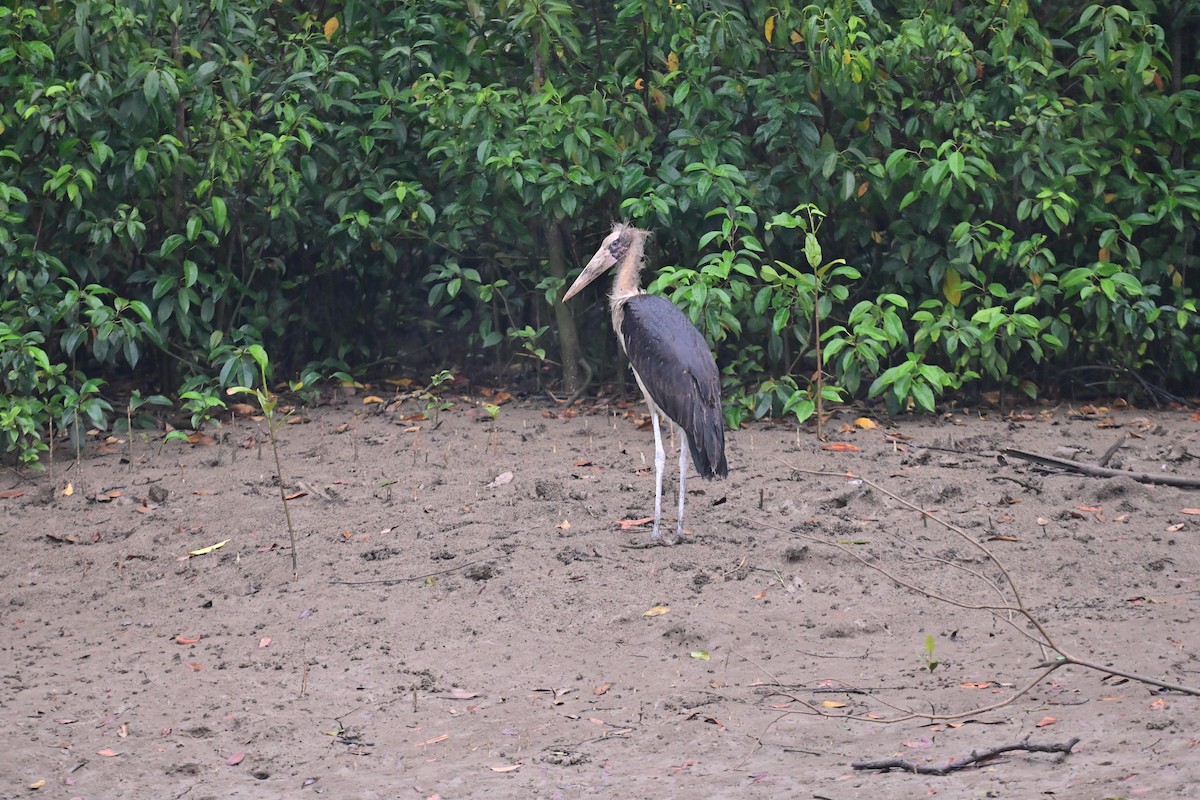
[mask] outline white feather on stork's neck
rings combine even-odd
[[[617,272],[609,296],[610,311],[614,328],[623,351],[627,348],[620,333],[622,329],[621,322],[624,312],[624,304],[629,298],[645,292],[640,283],[640,274],[645,265],[645,243],[650,233],[622,223],[615,228],[612,235],[619,238],[615,240],[627,244],[624,254],[620,256],[617,262]]]

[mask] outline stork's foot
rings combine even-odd
[[[653,538],[648,541],[632,542],[623,546],[627,549],[648,549],[661,546],[673,546],[691,543],[690,540],[685,538],[681,535]]]

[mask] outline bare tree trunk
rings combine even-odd
[[[583,386],[584,375],[580,365],[581,355],[577,330],[571,311],[560,301],[555,301],[554,307],[560,343],[560,354],[567,391],[574,393]],[[553,222],[547,222],[545,226],[545,234],[547,242],[547,254],[551,275],[566,282],[567,268],[563,235],[558,225]]]

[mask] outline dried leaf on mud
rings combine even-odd
[[[206,555],[226,545],[231,540],[227,539],[210,546],[194,550],[188,551],[188,555],[193,556],[201,556]]]
[[[510,471],[505,471],[497,476],[495,479],[488,484],[488,488],[496,488],[510,483],[513,479],[513,473]]]
[[[235,766],[241,763],[244,759],[246,754],[245,751],[237,751],[225,761],[225,766]]]
[[[822,450],[837,452],[860,452],[860,448],[853,444],[845,442],[831,442],[822,446]]]
[[[669,613],[670,607],[666,605],[658,605],[642,613],[642,618],[653,617]]]
[[[706,661],[710,661],[711,657],[708,651],[702,650],[693,650],[688,654],[694,659]]]
[[[1053,717],[1047,716],[1042,719],[1036,723],[1036,727],[1040,728],[1049,726],[1055,724],[1057,721],[1057,719]]]
[[[97,755],[104,757],[114,757],[122,754],[107,747],[97,751]]]
[[[636,527],[640,527],[653,522],[653,517],[649,517],[645,518],[622,520],[618,520],[613,523],[622,530],[628,530]]]
[[[612,686],[611,682],[595,687],[593,690],[593,696],[601,696],[607,693]]]
[[[489,766],[489,769],[498,773],[505,773],[518,770],[523,764],[519,762],[511,765]]]
[[[422,747],[442,742],[449,739],[449,734],[442,734],[419,743],[417,746]]]
[[[192,645],[198,643],[201,639],[200,635],[189,636],[183,635],[178,635],[175,639],[176,643],[182,645]]]

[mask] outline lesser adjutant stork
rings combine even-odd
[[[698,474],[705,479],[727,475],[719,376],[716,363],[706,341],[687,316],[666,299],[645,293],[639,284],[639,274],[644,265],[644,251],[649,232],[618,222],[562,299],[568,301],[612,266],[618,267],[610,296],[611,317],[620,345],[628,357],[651,414],[655,441],[655,502],[652,542],[662,541],[660,526],[665,455],[659,417],[662,413],[681,431],[677,538],[682,536],[688,456],[689,449]]]

